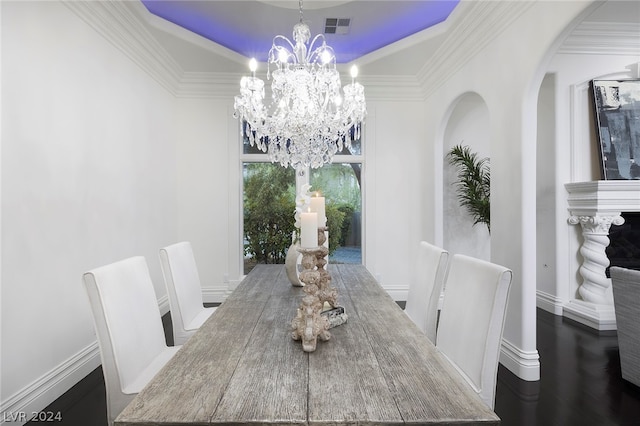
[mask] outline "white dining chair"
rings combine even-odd
[[[180,347],[167,347],[158,304],[146,262],[143,256],[137,256],[94,269],[84,273],[83,280],[88,293],[99,345],[106,390],[108,424],[112,425],[117,416],[169,360],[176,354]]]
[[[173,331],[175,344],[184,344],[215,311],[217,307],[204,307],[201,285],[197,267],[192,248],[190,242],[180,242],[160,249],[160,261],[169,300]]]
[[[494,408],[498,364],[508,298],[512,280],[512,271],[500,265],[463,255],[456,254],[452,256],[444,286],[444,299],[439,319],[436,342],[436,347],[455,367],[490,408]]]
[[[449,255],[448,251],[424,241],[420,241],[418,248],[418,259],[414,270],[413,279],[410,285],[404,311],[432,342],[436,342],[436,329],[438,313],[438,306],[443,285]]]

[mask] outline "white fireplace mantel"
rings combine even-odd
[[[609,181],[599,181],[568,183],[564,185],[569,194],[568,199],[569,210],[572,215],[579,216],[609,215],[624,212],[640,212],[640,180],[611,180]]]
[[[577,290],[581,298],[572,300],[563,308],[563,315],[599,330],[616,330],[610,278],[606,277],[605,269],[610,265],[605,250],[609,243],[609,230],[612,225],[620,225],[625,222],[621,215],[625,212],[640,212],[640,180],[615,180],[609,181],[578,182],[565,184],[568,194],[569,224],[574,225],[581,224],[584,240],[580,249],[583,260],[580,271],[583,281]]]

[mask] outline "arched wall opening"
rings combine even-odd
[[[484,100],[477,93],[467,92],[459,97],[452,103],[450,115],[444,124],[443,145],[443,238],[443,246],[452,253],[459,253],[490,261],[490,236],[487,226],[483,224],[474,225],[472,216],[460,205],[457,194],[457,169],[449,163],[447,155],[453,146],[460,145],[467,146],[481,158],[490,157],[490,129],[489,110]]]

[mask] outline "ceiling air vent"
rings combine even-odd
[[[325,22],[325,26],[324,33],[327,34],[342,34],[340,35],[348,34],[350,29],[351,18],[327,18]]]

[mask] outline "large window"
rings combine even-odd
[[[256,263],[284,263],[287,251],[292,241],[292,235],[295,229],[294,224],[295,198],[303,184],[309,183],[313,192],[318,191],[325,197],[329,230],[330,251],[329,263],[362,263],[362,156],[360,140],[354,142],[350,149],[346,148],[334,157],[333,164],[327,164],[320,168],[297,173],[291,168],[286,169],[270,162],[267,154],[250,145],[248,139],[244,137],[241,157],[243,176],[243,218],[242,222],[243,226],[244,274],[248,273]]]
[[[312,187],[312,191],[319,191],[324,195],[327,203],[327,209],[339,223],[339,234],[329,233],[330,242],[338,242],[338,247],[330,253],[329,263],[362,263],[361,234],[362,201],[361,190],[361,163],[332,163],[319,168],[311,170],[309,182]]]
[[[244,274],[248,273],[257,263],[284,263],[287,249],[291,243],[294,229],[295,193],[295,171],[290,168],[284,168],[277,164],[258,162],[243,162],[243,237],[244,259]]]

